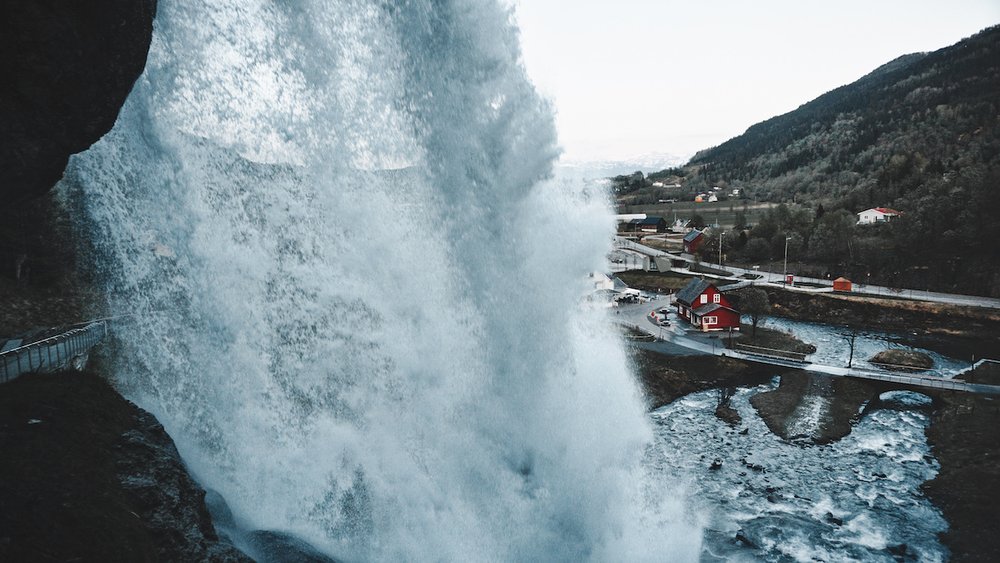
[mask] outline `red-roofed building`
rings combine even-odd
[[[710,283],[702,279],[694,279],[677,293],[675,299],[678,315],[703,331],[739,330],[740,324],[740,313],[733,308],[726,296]]]
[[[859,225],[880,223],[881,222],[887,222],[896,217],[900,216],[902,212],[886,207],[876,207],[857,213]]]

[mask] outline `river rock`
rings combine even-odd
[[[748,537],[744,530],[741,529],[736,532],[734,539],[738,542],[743,544],[748,547],[753,548],[757,547],[755,543]]]
[[[934,365],[933,359],[928,355],[918,351],[899,349],[890,349],[879,352],[868,361],[877,364],[883,368],[896,371],[917,371],[929,369]]]
[[[739,413],[729,405],[718,405],[716,409],[715,414],[719,419],[734,427],[738,425],[743,421]]]

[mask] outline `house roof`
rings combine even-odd
[[[839,277],[833,281],[837,282],[850,282],[850,280],[844,277]]]
[[[676,294],[675,300],[680,303],[689,306],[693,303],[695,299],[703,293],[706,289],[713,285],[701,278],[697,278],[692,280]]]
[[[702,232],[696,229],[691,231],[684,236],[683,241],[686,242],[692,242],[702,235]]]
[[[902,213],[898,211],[891,208],[883,207],[875,207],[877,208],[872,208],[858,213],[858,215],[868,212],[873,211],[883,214],[890,215],[901,215]]]
[[[661,222],[665,222],[664,218],[657,216],[648,216],[644,219],[638,221],[638,224],[645,225],[656,225]]]
[[[738,312],[734,309],[717,303],[710,303],[708,304],[702,305],[696,308],[692,309],[692,312],[700,316],[706,315],[716,311],[720,309],[724,309],[736,313]]]

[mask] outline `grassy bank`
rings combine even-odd
[[[929,302],[855,295],[802,294],[769,287],[768,294],[776,315],[799,320],[814,322],[819,321],[861,329],[874,329],[884,331],[915,332],[980,339],[987,338],[1000,338],[1000,310]]]
[[[810,354],[815,352],[816,348],[813,344],[802,341],[791,333],[759,326],[755,329],[750,325],[741,322],[740,331],[740,336],[735,342],[759,347],[803,354]],[[728,347],[728,338],[726,342]]]

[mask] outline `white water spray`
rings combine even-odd
[[[639,463],[651,432],[622,348],[607,323],[578,307],[586,272],[601,268],[612,225],[606,198],[578,186],[546,180],[556,151],[551,113],[525,78],[510,11],[495,2],[445,1],[369,2],[231,0],[211,4],[161,1],[149,61],[112,132],[72,163],[62,188],[85,209],[113,313],[136,313],[118,331],[122,344],[115,375],[119,388],[162,420],[200,480],[226,497],[242,527],[291,532],[337,558],[373,560],[598,560],[695,558],[700,546],[678,512],[651,495]]]

